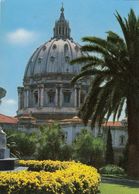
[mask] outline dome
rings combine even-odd
[[[77,82],[74,86],[71,83],[71,79],[80,72],[81,65],[71,65],[70,61],[81,56],[82,54],[79,44],[73,41],[72,37],[70,35],[71,30],[69,24],[69,22],[65,19],[63,6],[62,5],[60,17],[55,23],[53,30],[53,38],[38,47],[30,58],[26,67],[23,82],[23,87],[18,87],[18,108],[17,115],[22,118],[22,116],[29,115],[33,116],[36,120],[36,123],[42,123],[50,119],[60,120],[72,118],[77,114],[78,109],[83,101],[83,93],[86,93],[88,87],[86,83],[81,81]]]
[[[25,73],[24,76],[24,81],[38,77],[45,77],[45,80],[47,80],[47,75],[54,74],[71,74],[75,75],[75,74],[79,73],[81,66],[77,65],[69,65],[70,61],[82,55],[79,44],[74,42],[70,35],[71,30],[69,26],[69,22],[65,19],[64,13],[64,9],[62,6],[61,11],[61,13],[59,18],[60,19],[55,22],[55,25],[53,31],[53,38],[47,42],[43,44],[38,48],[36,50],[31,57],[26,67]]]
[[[69,62],[75,58],[80,57],[81,55],[80,46],[71,39],[60,39],[54,38],[49,41],[45,43],[38,48],[36,50],[31,57],[27,65],[25,72],[24,79],[31,77],[40,76],[44,76],[48,74],[49,73],[70,73],[77,74],[80,70],[80,66],[78,65],[70,65]]]

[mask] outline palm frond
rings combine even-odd
[[[89,42],[90,44],[94,44],[98,45],[102,47],[105,47],[107,45],[107,41],[104,39],[98,37],[92,36],[94,37],[83,37],[82,40],[84,42]]]
[[[81,57],[74,59],[71,61],[70,62],[71,65],[76,64],[84,64],[89,63],[93,61],[94,64],[97,64],[102,62],[102,60],[95,56],[81,56]]]
[[[107,54],[108,52],[105,48],[98,45],[85,45],[81,47],[81,51],[86,52],[92,52],[103,55]]]

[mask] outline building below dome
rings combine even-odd
[[[80,106],[84,99],[86,93],[88,89],[88,85],[85,81],[79,82],[73,86],[71,84],[71,79],[80,72],[81,66],[79,65],[70,65],[70,61],[82,55],[79,44],[74,42],[70,35],[70,31],[69,22],[65,18],[64,13],[64,9],[62,6],[59,20],[55,22],[54,33],[53,38],[36,49],[36,50],[30,58],[25,71],[23,82],[23,87],[18,87],[18,107],[17,116],[20,117],[28,114],[34,117],[40,122],[47,119],[54,119],[58,120],[70,118],[75,117]]]

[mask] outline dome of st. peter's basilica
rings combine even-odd
[[[71,118],[76,115],[79,107],[82,102],[87,89],[87,84],[82,82],[75,84],[77,85],[72,86],[70,82],[74,75],[79,74],[81,67],[80,65],[69,65],[70,61],[82,55],[79,44],[74,42],[70,35],[70,31],[69,22],[65,18],[64,13],[64,9],[62,6],[61,11],[60,18],[55,22],[53,38],[43,44],[37,48],[30,58],[26,67],[23,82],[23,87],[18,87],[18,107],[17,116],[20,117],[26,115],[31,115],[37,119],[38,121],[42,121],[48,119],[54,119],[58,120],[60,119]]]

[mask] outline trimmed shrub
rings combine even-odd
[[[0,175],[0,189],[1,193],[6,194],[57,194],[55,193],[62,194],[97,194],[98,190],[98,186],[100,181],[100,176],[95,168],[79,163],[71,162],[49,161],[44,161],[48,164],[45,166],[49,166],[51,171],[51,168],[54,164],[55,172],[47,172],[43,171],[37,172],[28,171],[10,172],[1,172]],[[39,161],[26,161],[28,162],[24,162],[24,164],[29,166],[34,162],[34,166],[39,165],[37,166],[42,166],[42,165]],[[61,168],[61,170],[57,170],[57,168]],[[20,162],[23,164],[23,161]]]
[[[67,161],[63,162],[59,161],[45,160],[40,161],[36,160],[20,160],[18,161],[19,165],[23,166],[28,167],[28,170],[31,171],[35,171],[39,172],[39,171],[56,172],[54,171],[64,169],[68,168],[69,165],[74,164],[76,163],[74,162],[65,162]]]
[[[99,169],[99,171],[101,174],[112,175],[125,175],[125,173],[124,169],[121,168],[121,167],[114,165],[109,165],[105,166]]]

